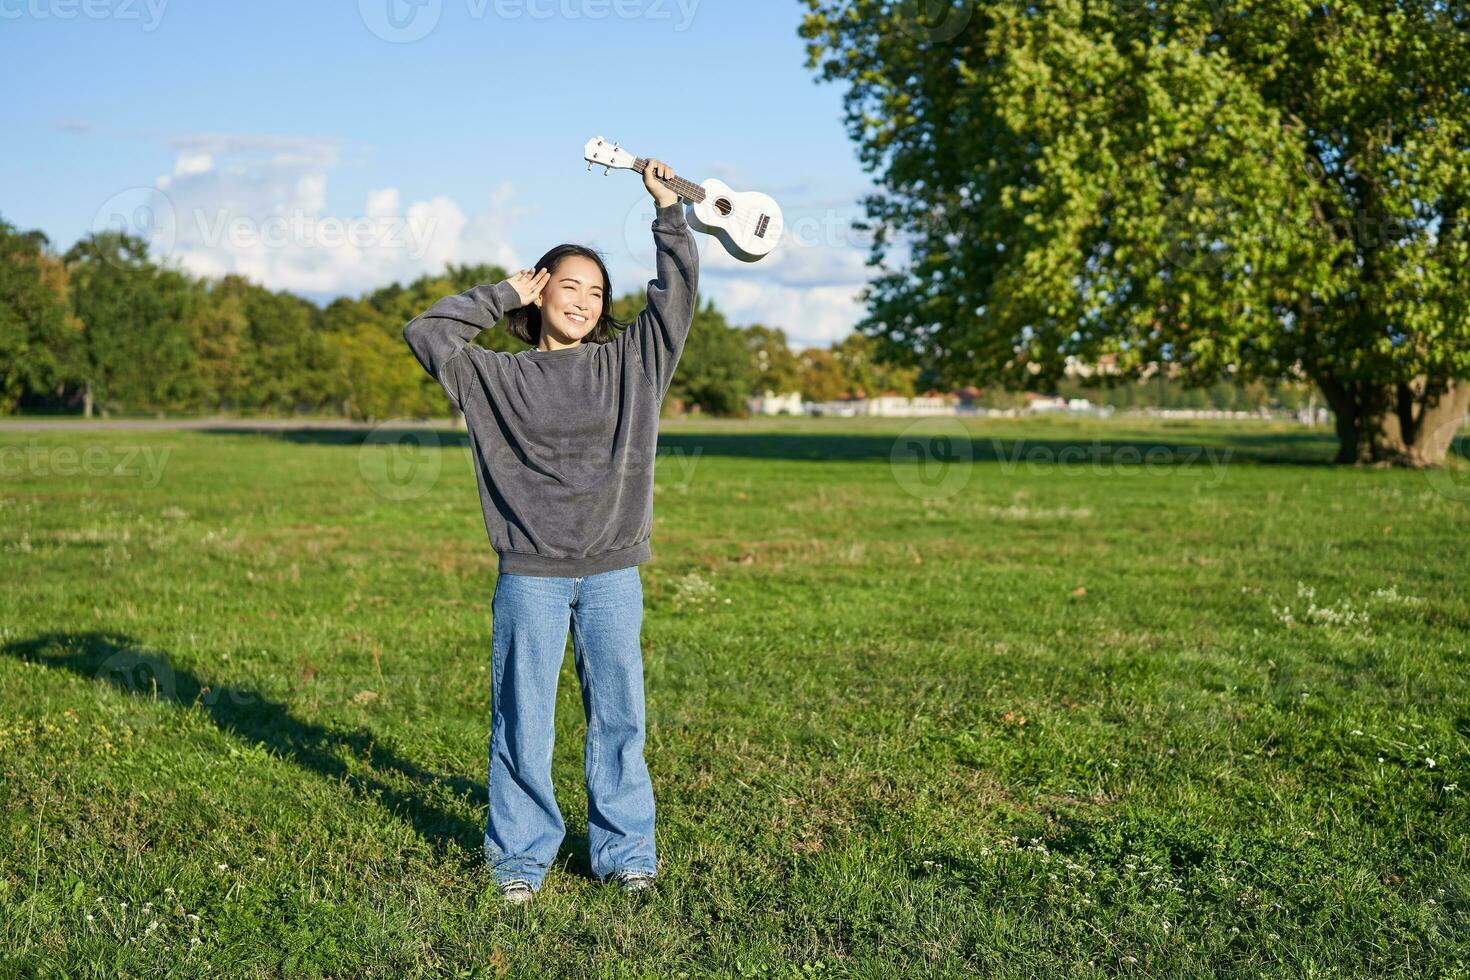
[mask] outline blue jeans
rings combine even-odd
[[[565,837],[565,826],[551,785],[555,698],[569,625],[587,725],[585,756],[590,864],[599,881],[629,869],[656,873],[654,792],[644,757],[645,711],[640,635],[643,612],[642,583],[638,565],[582,577],[548,577],[501,573],[496,581],[492,605],[492,701],[488,780],[489,811],[483,847],[493,878],[499,883],[522,879],[538,890]]]

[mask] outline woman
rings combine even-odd
[[[556,686],[570,626],[587,725],[585,764],[591,868],[599,880],[618,879],[626,891],[651,887],[657,874],[652,783],[643,757],[645,718],[641,650],[642,588],[639,564],[649,560],[658,411],[688,336],[696,301],[699,254],[677,195],[663,183],[675,171],[655,158],[644,169],[644,185],[655,201],[656,278],[648,282],[647,306],[626,329],[612,318],[610,277],[597,252],[575,245],[558,245],[536,264],[501,282],[444,298],[405,326],[404,335],[415,356],[465,415],[489,540],[499,559],[492,605],[492,697],[488,774],[489,812],[484,841],[486,860],[503,895],[511,902],[529,902],[541,885],[566,833],[551,782]],[[534,347],[511,355],[468,343],[507,314],[508,331]]]

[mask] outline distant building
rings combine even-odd
[[[1065,411],[1069,407],[1066,400],[1058,396],[1047,395],[1035,392],[1027,391],[1024,395],[1027,411],[1034,412]]]
[[[843,396],[830,401],[805,403],[810,414],[819,415],[885,417],[906,417],[956,414],[956,399],[950,394],[934,392],[912,397],[888,392],[871,398],[851,395]]]
[[[767,388],[762,394],[747,400],[747,410],[754,415],[801,415],[806,413],[800,392],[795,391],[778,394]]]

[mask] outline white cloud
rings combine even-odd
[[[863,315],[864,309],[857,299],[860,286],[842,285],[807,287],[774,286],[756,277],[745,278],[701,279],[700,297],[709,296],[730,322],[744,326],[759,323],[783,329],[791,347],[798,350],[805,347],[826,347],[851,333],[854,325]]]
[[[370,189],[359,211],[334,214],[327,209],[329,173],[338,160],[335,141],[270,135],[201,134],[173,140],[179,152],[172,172],[156,181],[172,209],[173,230],[171,254],[187,268],[201,275],[242,274],[270,288],[326,295],[355,294],[442,270],[447,263],[491,262],[515,268],[519,259],[507,236],[509,225],[526,211],[513,205],[512,187],[503,183],[490,194],[483,210],[470,215],[445,195],[405,204],[397,187]]]
[[[172,177],[184,177],[195,176],[210,172],[213,168],[213,155],[206,153],[186,152],[181,154],[176,161]]]

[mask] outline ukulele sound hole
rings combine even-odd
[[[716,210],[723,216],[728,216],[731,212],[733,207],[730,201],[723,198],[719,198],[714,203]]]

